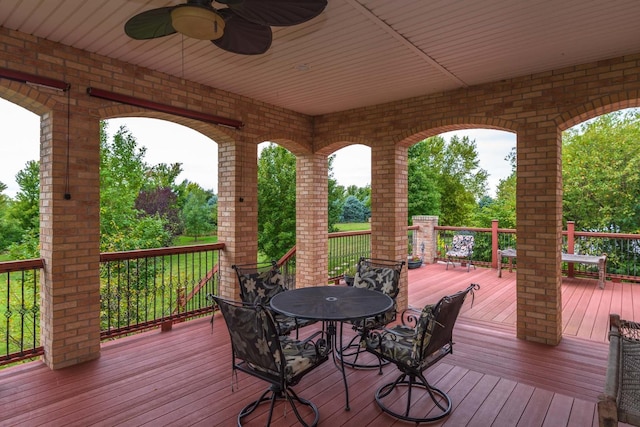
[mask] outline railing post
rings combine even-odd
[[[413,216],[412,221],[414,226],[419,226],[419,229],[414,231],[417,236],[415,240],[414,253],[417,252],[423,257],[423,262],[429,263],[433,263],[435,259],[437,247],[436,242],[436,236],[435,227],[438,223],[438,216],[431,216],[421,215],[419,216]],[[424,252],[421,251],[424,246]]]
[[[498,222],[497,218],[492,220],[491,228],[492,256],[492,260],[491,264],[492,268],[497,269],[498,265],[501,260],[498,259],[497,252],[499,248],[498,233]]]
[[[572,254],[574,253],[575,239],[575,221],[567,221],[567,253]],[[568,263],[568,277],[574,277],[574,263]]]

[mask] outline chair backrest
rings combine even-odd
[[[470,255],[468,254],[472,253],[475,242],[474,234],[461,233],[453,236],[452,246],[452,250],[461,254]]]
[[[423,360],[435,352],[452,343],[452,333],[459,313],[467,295],[480,288],[478,284],[472,284],[465,289],[454,294],[443,297],[434,305],[428,305],[424,307],[418,320],[415,329],[415,336],[412,357],[415,360]]]
[[[268,263],[264,263],[237,265],[231,267],[236,271],[240,287],[240,297],[243,302],[253,304],[261,304],[267,306],[271,298],[278,293],[285,290],[285,282],[282,274],[275,261]]]
[[[403,265],[405,261],[366,258],[361,257],[357,265],[353,285],[354,287],[365,288],[381,292],[395,299],[399,292],[399,281]]]
[[[266,372],[275,376],[281,376],[283,368],[286,364],[274,320],[270,311],[259,304],[243,304],[225,300],[219,297],[213,296],[225,320],[230,336],[234,358],[240,359],[249,364],[254,369]]]

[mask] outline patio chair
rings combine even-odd
[[[324,331],[318,331],[303,341],[294,340],[279,334],[271,311],[259,304],[250,304],[228,301],[216,296],[212,297],[222,313],[231,339],[232,359],[232,392],[234,373],[237,381],[237,370],[269,383],[269,387],[257,399],[243,407],[237,418],[238,426],[242,425],[243,419],[255,411],[262,403],[270,402],[266,426],[270,425],[276,401],[280,400],[285,401],[290,405],[300,424],[307,426],[316,426],[319,420],[319,411],[315,404],[308,400],[298,396],[292,388],[308,373],[320,365],[328,359],[329,349]]]
[[[240,292],[240,297],[243,302],[250,304],[259,304],[265,307],[269,307],[270,299],[276,294],[287,290],[285,278],[274,260],[267,263],[259,263],[236,265],[231,266],[236,271],[239,282]],[[299,328],[315,323],[313,320],[299,319],[285,316],[278,313],[273,313],[278,331],[280,335],[286,335],[296,330],[296,337]]]
[[[363,344],[367,350],[375,355],[396,365],[401,373],[395,381],[382,385],[375,393],[375,399],[379,407],[385,412],[396,418],[417,423],[437,421],[450,413],[452,406],[451,398],[443,391],[429,384],[423,373],[428,368],[453,351],[452,332],[459,313],[467,295],[480,288],[478,284],[471,284],[467,288],[452,295],[446,296],[433,305],[427,305],[420,311],[409,309],[402,314],[402,323],[392,328],[379,331],[367,331],[363,338]],[[427,401],[412,405],[413,392],[419,388],[427,393],[420,393],[419,398],[426,397],[430,398],[431,404]]]
[[[445,254],[446,258],[446,268],[447,270],[450,263],[455,269],[455,260],[467,262],[467,270],[469,273],[471,265],[476,268],[472,263],[473,249],[475,242],[474,235],[470,232],[463,231],[454,235],[453,237],[451,246],[447,245],[445,246],[446,252]]]
[[[346,346],[342,346],[338,354],[342,359],[345,365],[355,368],[368,369],[379,368],[382,375],[382,365],[388,364],[379,359],[374,363],[361,359],[361,355],[366,358],[366,354],[360,345],[360,333],[365,329],[369,330],[382,328],[396,319],[397,311],[396,298],[399,292],[399,280],[405,261],[400,261],[385,259],[378,259],[361,257],[356,267],[356,272],[352,286],[383,293],[392,298],[394,302],[393,306],[389,311],[374,317],[349,322],[357,333]]]

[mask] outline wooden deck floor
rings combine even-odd
[[[567,280],[563,283],[565,336],[559,346],[550,347],[515,339],[515,274],[506,273],[499,280],[494,271],[479,268],[469,273],[461,269],[445,271],[444,265],[430,265],[410,272],[410,305],[420,306],[474,282],[480,284],[473,306],[467,301],[456,326],[454,353],[427,371],[427,378],[451,395],[455,406],[450,416],[436,425],[457,426],[597,426],[595,403],[604,381],[607,347],[604,336],[609,311],[618,311],[624,316],[638,320],[639,289],[608,283],[604,291],[598,290],[594,280]],[[216,320],[213,330],[207,318],[174,326],[171,332],[162,333],[154,331],[105,343],[100,359],[67,369],[51,371],[38,361],[0,371],[0,425],[33,426],[142,426],[233,426],[239,409],[264,390],[264,384],[245,375],[238,375],[236,391],[231,393],[230,345],[224,322]],[[321,411],[320,426],[409,425],[396,421],[380,411],[373,400],[373,391],[396,376],[395,367],[387,366],[382,377],[373,371],[347,370],[352,411],[344,411],[344,391],[339,373],[331,363],[326,363],[303,379],[296,389],[300,395],[313,401]],[[273,426],[296,425],[294,415],[277,406]],[[264,419],[256,419],[247,425],[264,425]]]

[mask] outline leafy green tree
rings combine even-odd
[[[478,155],[475,142],[470,140],[466,136],[461,139],[455,135],[447,144],[442,136],[435,136],[422,141],[409,148],[408,156],[409,164],[409,175],[408,182],[410,215],[439,215],[441,224],[452,225],[462,225],[469,224],[471,220],[478,201],[486,192],[487,172],[479,167]],[[416,209],[428,209],[419,213]]]
[[[284,148],[275,144],[271,144],[262,150],[258,163],[258,249],[270,259],[278,259],[296,244],[296,160],[294,155]]]
[[[18,172],[15,178],[19,188],[15,201],[6,204],[8,208],[0,221],[0,229],[3,233],[3,247],[7,248],[12,259],[26,259],[39,257],[39,191],[40,187],[39,178],[39,161],[28,161],[23,169]]]
[[[563,136],[563,220],[575,220],[578,229],[584,230],[640,233],[640,162],[640,111],[620,112],[603,115],[578,127],[567,131]]]
[[[418,215],[431,215],[440,216],[441,212],[441,199],[439,190],[437,186],[437,178],[433,170],[422,166],[421,157],[409,155],[408,163],[408,224],[411,224],[411,217]]]
[[[270,259],[278,259],[294,246],[296,241],[296,159],[294,155],[284,148],[275,144],[271,144],[262,150],[258,162],[258,249]],[[335,225],[339,220],[342,209],[340,201],[343,190],[334,179],[332,167],[334,156],[330,156],[328,160],[328,221],[329,231],[335,231]]]
[[[337,231],[336,225],[339,221],[342,213],[343,201],[344,187],[338,184],[334,177],[333,170],[333,163],[335,159],[335,155],[331,155],[328,160],[328,170],[329,168],[328,177],[328,232],[333,232]]]
[[[0,182],[0,251],[4,251],[11,245],[15,243],[19,243],[22,237],[23,231],[18,220],[11,216],[12,207],[13,201],[6,195],[2,193],[8,188],[5,183]]]
[[[492,199],[488,197],[482,199],[473,221],[472,225],[479,227],[490,227],[493,219],[497,219],[501,228],[516,228],[516,153],[515,146],[505,159],[511,163],[512,171],[508,177],[499,181],[496,193],[496,198]]]
[[[213,230],[211,209],[212,211],[212,207],[208,202],[211,198],[209,193],[199,187],[192,187],[188,194],[186,203],[182,211],[182,217],[185,228],[185,233],[190,236],[193,236],[196,241],[200,237],[208,234]]]
[[[166,231],[164,219],[157,215],[149,216],[134,207],[141,189],[146,185],[149,168],[143,159],[147,150],[143,147],[138,147],[137,142],[133,136],[124,126],[119,128],[111,141],[107,141],[106,122],[101,122],[100,136],[101,140],[100,189],[100,199],[101,251],[117,251],[168,246],[171,242],[171,235]]]
[[[11,216],[17,220],[23,230],[39,230],[39,192],[40,188],[39,173],[39,161],[28,161],[23,169],[18,172],[15,177],[19,190],[16,195],[15,203],[12,205]]]

